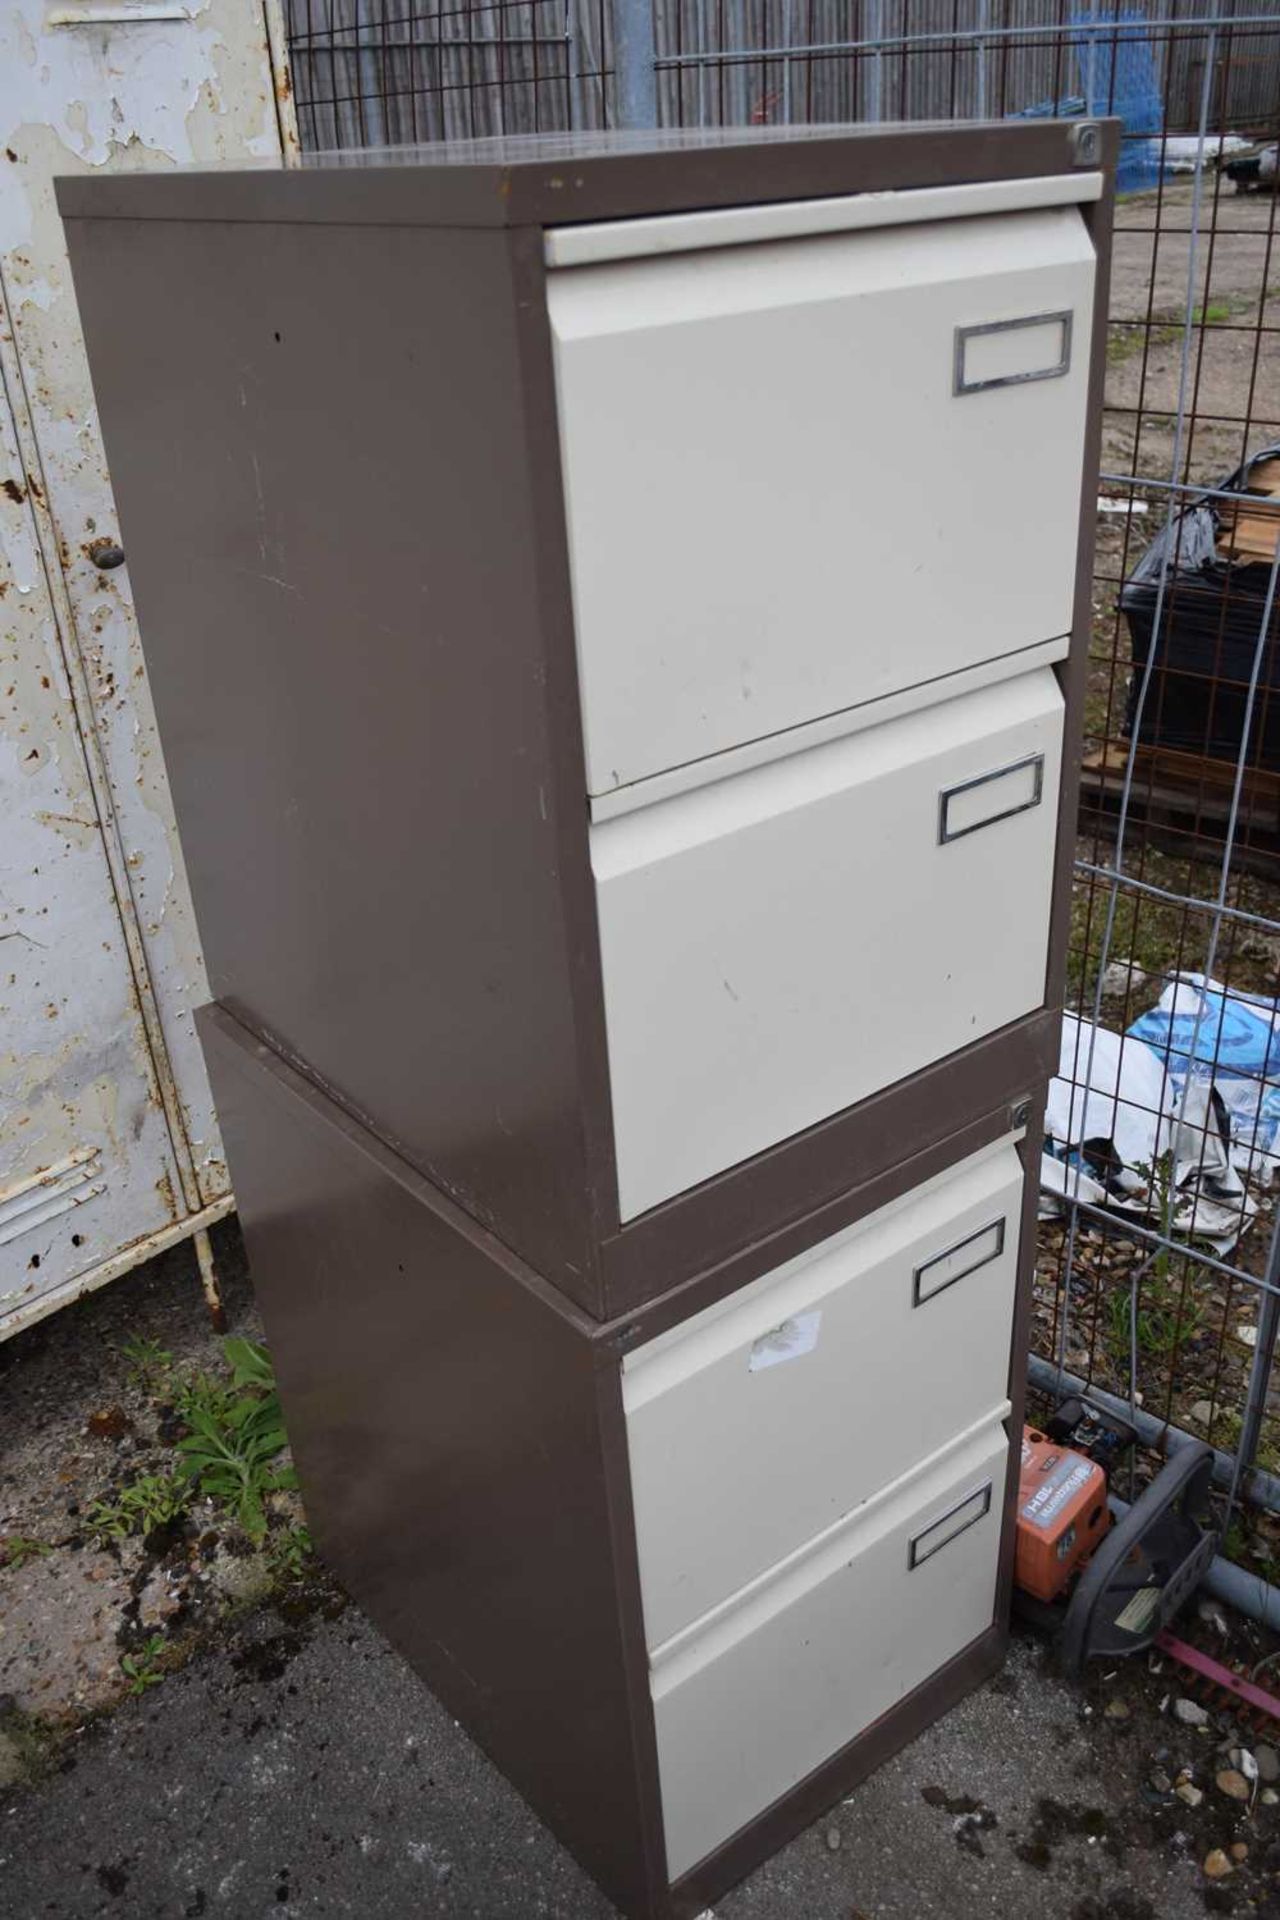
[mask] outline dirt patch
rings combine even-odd
[[[1280,335],[1258,331],[1276,325],[1280,283],[1276,204],[1270,195],[1236,196],[1224,178],[1206,177],[1197,237],[1191,235],[1194,189],[1188,180],[1124,201],[1117,211],[1112,263],[1111,312],[1103,465],[1112,471],[1169,479],[1174,447],[1174,423],[1183,361],[1188,284],[1193,288],[1187,399],[1191,415],[1179,477],[1210,484],[1237,464],[1251,445],[1280,437]]]
[[[288,1485],[288,1452],[274,1452],[262,1477],[260,1512],[236,1503],[234,1477],[212,1494],[188,1466],[187,1451],[201,1408],[216,1418],[236,1399],[227,1339],[214,1332],[205,1311],[193,1251],[182,1246],[0,1347],[0,1741],[0,1778],[40,1769],[67,1732],[131,1694],[147,1693],[210,1640],[225,1633],[229,1619],[272,1598],[291,1606],[298,1620],[344,1603],[311,1555],[300,1499]],[[216,1251],[232,1347],[260,1337],[238,1233],[229,1225],[217,1234]],[[255,1411],[266,1407],[267,1385],[244,1388]]]
[[[3,1608],[3,1625],[0,1629],[0,1691],[20,1714],[57,1719],[91,1710],[115,1698],[123,1690],[120,1666],[120,1640],[133,1598],[131,1568],[117,1555],[88,1549],[63,1549],[0,1573],[0,1604]]]

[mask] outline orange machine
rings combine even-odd
[[[1045,1603],[1057,1600],[1082,1564],[1091,1557],[1112,1523],[1107,1501],[1107,1479],[1103,1468],[1088,1457],[1047,1437],[1041,1430],[1024,1426],[1021,1454],[1016,1540],[1015,1581],[1024,1592]]]

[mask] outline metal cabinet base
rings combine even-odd
[[[860,1226],[831,1237],[821,1213],[800,1224],[789,1263],[759,1249],[726,1287],[715,1273],[660,1297],[627,1321],[593,1322],[222,1008],[201,1015],[206,1050],[235,1165],[242,1216],[316,1540],[350,1591],[625,1913],[646,1919],[697,1912],[1000,1665],[1009,1570],[1009,1354],[971,1388],[983,1410],[966,1435],[928,1453],[871,1500],[853,1480],[833,1493],[834,1526],[817,1510],[795,1520],[816,1534],[798,1550],[784,1528],[767,1546],[779,1561],[764,1575],[735,1564],[680,1608],[662,1597],[664,1566],[682,1559],[654,1545],[652,1501],[637,1519],[631,1480],[648,1501],[657,1442],[627,1427],[666,1401],[678,1444],[693,1395],[703,1395],[716,1422],[740,1420],[745,1375],[772,1395],[781,1447],[796,1399],[784,1365],[752,1371],[770,1288],[792,1324],[805,1309],[828,1314],[834,1363],[843,1364],[842,1296],[864,1277],[881,1302],[906,1287],[896,1338],[947,1326],[930,1312],[1002,1314],[1018,1352],[1028,1275],[1026,1195],[1004,1109],[984,1116],[955,1141],[845,1197]],[[767,1743],[766,1767],[740,1779],[716,1744],[734,1719],[701,1703],[722,1695],[755,1725],[775,1723],[775,1687],[834,1698]],[[899,1635],[868,1690],[856,1607],[871,1604],[898,1621],[919,1612],[920,1633]],[[717,1783],[711,1796],[689,1792],[700,1771]]]

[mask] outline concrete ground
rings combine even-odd
[[[607,1920],[611,1907],[355,1607],[315,1572],[265,1597],[218,1591],[198,1574],[208,1534],[160,1548],[122,1541],[108,1578],[73,1530],[86,1497],[106,1478],[164,1457],[140,1389],[129,1383],[123,1336],[160,1342],[190,1365],[216,1357],[194,1275],[175,1252],[0,1349],[0,1528],[66,1540],[47,1558],[0,1570],[0,1702],[0,1915],[16,1920],[47,1916],[264,1916],[284,1908],[335,1920],[474,1915],[477,1920]],[[1039,1641],[1017,1637],[1007,1669],[716,1905],[720,1920],[917,1920],[921,1914],[956,1920],[1197,1920],[1206,1913],[1280,1915],[1280,1800],[1269,1786],[1243,1806],[1214,1784],[1240,1731],[1219,1717],[1200,1730],[1176,1719],[1177,1675],[1138,1659],[1072,1690],[1053,1676]],[[140,1697],[126,1697],[120,1655],[138,1643],[137,1600],[154,1586],[157,1567],[187,1595],[167,1623],[163,1678]],[[1191,1615],[1187,1635],[1250,1665],[1266,1648],[1246,1623]],[[220,1242],[234,1328],[255,1330],[252,1298],[230,1234]],[[45,1610],[30,1607],[33,1569],[53,1582]],[[1204,1874],[1206,1859],[1244,1848],[1221,1880]],[[101,1432],[103,1407],[124,1409],[129,1432]],[[1280,1775],[1280,1753],[1249,1739],[1266,1773]],[[103,1597],[89,1614],[64,1601],[82,1588]]]
[[[298,1627],[264,1612],[142,1700],[131,1701],[72,1742],[45,1784],[0,1800],[0,1910],[10,1916],[263,1916],[281,1911],[368,1920],[439,1915],[488,1920],[607,1920],[613,1910],[477,1749],[354,1609]],[[1204,1765],[1213,1746],[1142,1708],[1114,1721],[1044,1673],[1041,1649],[1020,1639],[1004,1674],[935,1727],[715,1907],[720,1920],[915,1920],[929,1914],[956,1920],[1198,1920],[1207,1912],[1280,1913],[1278,1828],[1270,1808],[1251,1817],[1211,1788],[1196,1813],[1147,1785],[1155,1740]],[[1225,1848],[1244,1835],[1251,1861],[1215,1884],[1199,1868],[1211,1844]]]

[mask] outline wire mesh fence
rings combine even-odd
[[[607,63],[610,20],[607,0],[492,0],[492,4],[422,5],[419,0],[287,0],[288,39],[302,143],[309,150],[408,144],[500,134],[599,128],[611,123],[611,72]]]
[[[669,126],[1118,114],[1124,126],[1114,261],[1068,1011],[1062,1068],[1050,1105],[1031,1361],[1033,1389],[1082,1381],[1128,1408],[1147,1444],[1139,1479],[1179,1430],[1214,1443],[1230,1551],[1269,1577],[1280,1565],[1280,1402],[1272,1367],[1280,1299],[1280,679],[1276,558],[1280,516],[1280,268],[1274,143],[1280,135],[1280,9],[1270,0],[1099,8],[1053,0],[549,0],[452,6],[421,0],[288,0],[289,36],[304,144],[317,148],[604,126],[643,114]],[[990,501],[993,569],[999,566],[1001,501]]]

